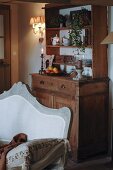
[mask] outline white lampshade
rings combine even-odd
[[[41,38],[40,41],[44,40],[43,39],[42,35],[43,37],[43,33],[45,26],[45,22],[44,24],[45,20],[45,17],[43,16],[38,16],[36,17],[31,17],[30,20],[30,25],[32,25],[33,31],[35,34],[38,32],[41,34]]]
[[[113,32],[110,32],[101,43],[102,44],[113,44]]]

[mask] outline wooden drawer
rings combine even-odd
[[[33,76],[32,79],[32,85],[33,89],[38,89],[36,88],[51,90],[53,91],[56,90],[56,82],[53,80],[52,82],[51,79],[45,76],[46,77],[42,76],[35,76],[37,77]]]
[[[64,80],[60,81],[62,80],[57,80],[57,88],[56,86],[57,91],[63,93],[71,95],[75,95],[76,93],[76,88],[75,83],[74,83],[70,81],[69,82],[67,81],[62,81]]]
[[[75,95],[76,93],[76,86],[74,82],[65,80],[61,78],[58,79],[54,77],[46,76],[33,76],[32,79],[32,85],[33,89],[37,89],[37,88],[50,90],[56,92],[58,92],[70,95]]]

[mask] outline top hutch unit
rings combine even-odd
[[[100,44],[107,34],[107,10],[106,6],[102,6],[90,5],[91,17],[91,21],[87,26],[86,24],[84,28],[86,32],[88,29],[88,35],[85,35],[88,41],[86,45],[85,44],[85,49],[89,49],[88,48],[92,50],[92,66],[91,64],[92,70],[92,78],[98,78],[107,77],[108,74],[107,69],[107,50],[106,45],[102,45]],[[57,34],[61,41],[61,32],[65,30],[69,30],[71,28],[65,27],[60,27],[60,23],[58,22],[58,18],[61,10],[65,10],[64,9],[72,11],[74,10],[86,8],[86,10],[88,6],[75,7],[74,5],[60,5],[54,4],[56,5],[47,4],[45,8],[46,30],[46,53],[49,54],[54,54],[55,56],[54,64],[65,64],[63,63],[71,65],[69,64],[72,62],[67,62],[70,60],[67,55],[63,56],[60,54],[60,50],[63,48],[67,49],[71,48],[75,49],[77,47],[73,46],[62,46],[61,42],[59,45],[52,45],[51,38],[55,36]]]

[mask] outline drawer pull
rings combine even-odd
[[[40,84],[42,84],[43,86],[44,83],[43,79],[42,81],[41,79]]]
[[[64,84],[62,84],[61,87],[63,89],[65,89],[66,88]]]

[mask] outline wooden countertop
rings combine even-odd
[[[50,75],[44,74],[34,73],[29,74],[32,76],[42,76],[47,77],[51,79],[60,79],[65,80],[72,81],[76,83],[88,83],[89,82],[90,83],[95,81],[96,82],[105,81],[109,81],[110,79],[108,77],[98,78],[85,77],[81,79],[77,80],[73,80],[72,77],[68,76],[70,75],[62,76],[57,75],[59,76],[55,75]]]

